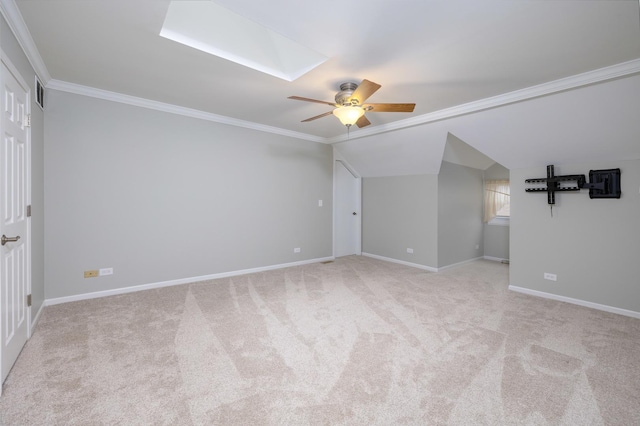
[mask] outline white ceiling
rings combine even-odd
[[[451,0],[436,1],[328,0],[312,2],[283,0],[215,0],[219,4],[328,57],[327,61],[291,83],[205,53],[159,36],[169,2],[162,0],[15,0],[39,53],[53,82],[65,82],[175,105],[308,135],[313,140],[339,142],[338,147],[352,163],[361,163],[364,175],[398,174],[433,171],[431,157],[441,161],[449,132],[508,167],[523,166],[506,154],[500,160],[501,140],[513,137],[521,131],[500,136],[516,124],[509,122],[509,129],[487,128],[487,133],[476,135],[467,125],[459,124],[459,134],[437,120],[422,120],[440,111],[631,61],[631,75],[640,72],[640,16],[638,0],[620,1],[536,1]],[[329,106],[286,99],[292,95],[331,101],[341,82],[358,82],[365,78],[383,85],[368,101],[373,102],[416,102],[414,113],[367,113],[372,125],[363,129],[353,128],[347,142],[345,129],[333,115],[306,124],[299,121],[331,110]],[[401,146],[403,138],[425,140],[438,134],[438,143]],[[391,152],[401,164],[376,165]],[[412,161],[420,157],[427,163],[415,168]],[[640,95],[640,85],[635,79],[631,91]],[[525,134],[543,147],[545,142],[531,134]],[[499,140],[494,147],[491,137]],[[7,5],[14,0],[0,0]],[[404,161],[397,153],[404,151]],[[467,122],[474,118],[462,115]]]

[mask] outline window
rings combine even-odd
[[[508,180],[490,180],[485,182],[484,213],[484,223],[507,225],[509,224],[510,210],[510,184]]]

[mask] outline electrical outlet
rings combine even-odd
[[[414,253],[414,250],[412,248],[408,248],[406,249],[407,253],[412,254]]]
[[[318,206],[321,207],[323,206],[323,200],[318,200]]]
[[[99,270],[99,276],[112,275],[113,273],[113,268],[103,268]]]
[[[479,250],[480,247],[479,244],[476,244],[475,247],[476,250]]]
[[[89,278],[96,277],[99,275],[99,271],[97,270],[87,270],[89,271],[84,271],[84,278]]]
[[[294,248],[294,253],[300,253],[301,251],[301,249],[299,248]]]
[[[544,273],[544,279],[552,281],[557,281],[557,276],[556,274],[548,273]]]

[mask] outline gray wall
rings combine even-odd
[[[363,252],[434,268],[438,265],[437,231],[438,209],[437,205],[438,175],[420,175],[412,176],[363,178],[362,207],[362,236]],[[407,248],[413,248],[413,254],[407,253]]]
[[[508,260],[510,257],[509,249],[510,229],[510,225],[496,225],[484,224],[484,256],[493,260],[499,259],[502,260]]]
[[[31,202],[32,206],[31,229],[31,283],[32,305],[31,314],[33,319],[43,305],[45,293],[44,284],[44,167],[44,113],[35,102],[35,72],[15,38],[4,18],[0,16],[0,46],[11,62],[31,89]]]
[[[45,183],[46,223],[46,298],[53,298],[327,257],[332,255],[332,151],[329,145],[313,143],[57,91],[50,91],[46,113]],[[114,275],[84,279],[83,270],[114,267]],[[294,247],[301,247],[301,253],[294,254]],[[324,207],[317,207],[320,199],[324,201]]]
[[[483,186],[482,171],[472,168],[443,161],[438,178],[438,268],[451,265],[479,257],[483,255],[483,224],[482,220],[483,208]]]
[[[509,259],[509,226],[484,224],[484,256],[500,259]],[[491,180],[510,179],[510,175],[509,170],[498,163],[496,163],[484,171],[484,180]]]
[[[590,169],[621,168],[622,199],[590,199],[586,190],[557,194],[552,218],[545,193],[525,193],[524,179],[546,176],[546,167],[511,170],[511,196],[512,200],[510,285],[614,307],[640,312],[640,160],[635,160],[555,166],[556,175],[579,174],[588,174]],[[545,272],[557,274],[557,282],[542,279]]]
[[[482,209],[482,171],[450,163],[443,162],[439,175],[424,175],[364,178],[362,199],[363,209],[363,252],[433,268],[439,268],[482,256],[483,240]],[[412,248],[415,252],[407,254],[407,248]]]

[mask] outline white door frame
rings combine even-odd
[[[10,71],[13,76],[26,92],[25,106],[26,110],[24,114],[31,115],[31,96],[32,92],[31,88],[26,82],[20,73],[3,50],[0,48],[0,62]],[[31,198],[32,194],[31,187],[32,180],[31,163],[31,129],[30,125],[26,129],[26,186],[26,194],[25,207],[31,205]],[[25,236],[26,252],[26,269],[25,274],[27,294],[31,295],[31,275],[32,245],[31,218],[27,216],[27,235]],[[27,324],[27,339],[31,338],[31,307],[27,306],[26,310]],[[0,364],[2,361],[2,351],[0,346]],[[2,326],[2,315],[0,315],[0,330]],[[0,222],[0,234],[2,234],[2,225]],[[2,384],[0,384],[0,396],[2,393]],[[5,130],[0,128],[0,132]]]
[[[356,228],[355,233],[357,250],[356,251],[357,256],[362,254],[362,179],[360,175],[337,150],[333,147],[333,214],[333,255],[335,258],[336,250],[337,233],[336,226],[336,219],[338,207],[337,204],[337,166],[341,167],[344,166],[353,176],[357,180],[356,197],[356,205],[359,206],[356,219]]]

